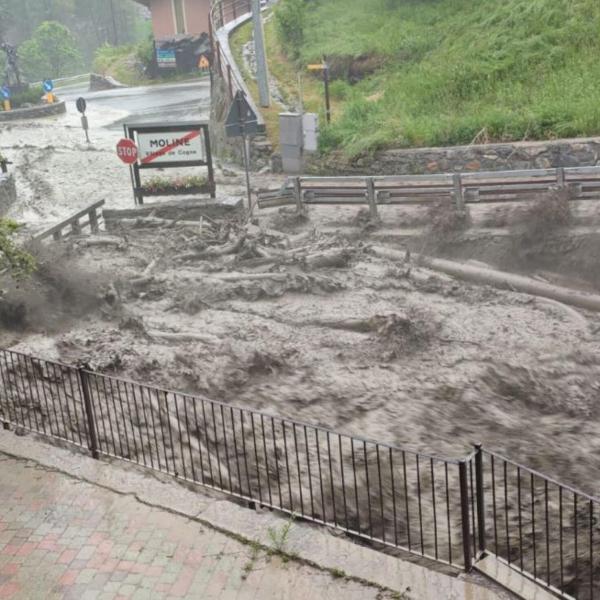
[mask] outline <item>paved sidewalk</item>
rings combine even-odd
[[[162,598],[287,600],[316,598],[323,599],[365,600],[397,597],[380,592],[377,588],[333,576],[329,573],[291,561],[286,563],[277,556],[271,556],[179,515],[143,504],[130,495],[122,495],[25,461],[16,460],[0,453],[0,599],[36,599],[101,600],[130,598],[136,600]]]

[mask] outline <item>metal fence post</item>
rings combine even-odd
[[[561,190],[565,188],[565,175],[564,168],[559,166],[556,170],[556,179],[557,187]]]
[[[232,71],[231,66],[228,62],[227,67],[228,83],[229,99],[232,100],[233,98],[233,94],[232,75]]]
[[[378,215],[378,211],[376,198],[374,178],[372,177],[366,178],[367,194],[367,199],[368,199],[370,215],[371,219],[377,219]]]
[[[475,458],[476,490],[477,521],[478,541],[478,549],[480,554],[485,552],[486,547],[485,526],[485,514],[484,491],[483,468],[483,461],[482,444],[478,443],[474,445],[476,451]]]
[[[462,178],[460,173],[455,173],[453,176],[454,194],[455,206],[458,211],[464,210],[464,198],[462,184]]]
[[[459,464],[459,476],[460,494],[461,512],[462,538],[464,562],[464,568],[467,573],[472,569],[471,540],[471,535],[469,517],[469,497],[467,473],[467,462],[462,460]]]
[[[302,194],[301,185],[301,180],[299,176],[294,179],[294,196],[298,212],[302,212],[303,210]]]
[[[90,391],[89,390],[88,375],[85,366],[78,367],[78,373],[83,395],[84,405],[89,433],[89,449],[94,459],[99,459],[98,442],[94,416],[93,411]]]

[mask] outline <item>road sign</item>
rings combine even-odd
[[[309,64],[308,66],[307,64],[307,69],[311,71],[320,71],[325,69],[328,67],[324,64]]]
[[[53,80],[47,79],[43,81],[43,88],[45,92],[52,92],[54,88]]]
[[[257,115],[250,106],[247,101],[245,95],[242,91],[238,91],[235,96],[231,105],[225,124],[227,137],[243,137],[258,134],[258,126]]]
[[[137,140],[141,164],[178,162],[183,163],[201,161],[205,159],[205,151],[200,128],[184,132],[173,133],[168,131],[144,133],[138,131]]]
[[[138,149],[136,145],[132,140],[127,138],[123,138],[118,142],[117,147],[117,154],[120,159],[126,164],[133,164],[137,162],[138,156]]]
[[[1,93],[3,98],[7,100],[11,98],[11,92],[10,88],[6,85],[4,85],[0,90]]]
[[[87,105],[85,100],[83,97],[79,97],[76,102],[76,107],[78,111],[82,114],[84,114],[86,110]]]
[[[159,68],[177,68],[177,62],[176,53],[175,49],[156,49],[157,64]]]

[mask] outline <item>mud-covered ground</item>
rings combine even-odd
[[[39,271],[30,284],[2,283],[8,297],[17,299],[17,310],[2,313],[1,345],[70,364],[85,359],[96,370],[324,426],[343,432],[449,457],[463,457],[475,441],[592,494],[600,494],[598,389],[600,385],[600,315],[553,304],[524,294],[469,284],[423,269],[412,259],[393,261],[376,257],[369,249],[375,244],[487,263],[583,289],[598,289],[600,248],[596,202],[572,203],[572,226],[532,240],[519,230],[522,206],[484,206],[471,208],[472,227],[459,234],[428,231],[432,216],[430,208],[381,207],[381,224],[374,229],[358,208],[313,207],[305,220],[276,209],[258,212],[258,226],[206,220],[201,225],[181,222],[167,226],[127,227],[77,239],[41,251]],[[35,233],[102,198],[109,208],[132,208],[129,174],[113,152],[120,132],[102,127],[124,117],[119,110],[96,111],[89,109],[93,145],[83,143],[77,115],[71,114],[34,124],[16,123],[0,129],[0,151],[14,162],[19,198],[9,215],[26,224],[25,233]],[[244,180],[241,173],[219,166],[216,171],[219,196],[244,196]],[[265,174],[252,176],[254,188],[281,185],[282,177]],[[214,248],[228,248],[229,252],[215,257]]]
[[[459,282],[420,267],[410,260],[399,262],[374,257],[368,236],[347,237],[320,231],[315,219],[298,223],[274,211],[249,228],[223,223],[123,229],[64,243],[68,264],[81,266],[79,272],[93,275],[83,283],[99,300],[84,314],[64,317],[65,308],[46,306],[46,328],[33,314],[24,331],[4,331],[3,344],[38,356],[70,363],[85,359],[96,370],[298,419],[344,432],[450,457],[461,457],[475,441],[594,494],[598,492],[600,428],[597,400],[600,383],[600,315],[579,311],[579,315],[527,295]],[[239,244],[234,253],[211,257],[211,249],[224,247]],[[107,242],[90,246],[91,239]]]

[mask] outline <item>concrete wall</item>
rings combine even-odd
[[[310,171],[343,174],[358,174],[391,175],[504,170],[585,166],[592,166],[600,164],[600,138],[579,138],[552,141],[493,144],[436,148],[427,148],[392,150],[377,153],[373,156],[349,160],[340,153],[335,154],[323,161],[316,161],[310,166]]]
[[[8,121],[23,119],[34,119],[66,113],[66,106],[64,101],[61,101],[51,104],[38,105],[30,108],[21,108],[6,112],[0,112],[0,123]]]
[[[152,18],[154,35],[156,39],[173,38],[176,34],[176,30],[173,4],[172,0],[152,0],[150,6],[152,14]],[[210,0],[183,0],[186,25],[186,34],[193,35],[198,35],[202,33],[208,32],[208,22],[210,6]]]

